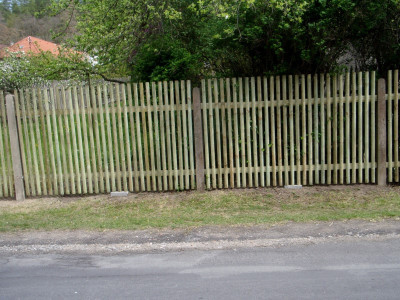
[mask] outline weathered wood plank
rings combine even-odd
[[[222,142],[222,159],[223,157],[222,165],[225,170],[223,174],[223,187],[228,189],[229,185],[229,178],[228,159],[228,153],[227,142],[226,115],[226,100],[225,95],[224,80],[220,78],[219,84],[220,82],[219,93],[220,91],[221,114],[222,132],[221,136]]]
[[[261,187],[265,187],[265,163],[264,156],[265,152],[264,141],[263,117],[263,107],[258,107],[258,118],[257,116],[258,122],[258,146],[260,161],[260,183]],[[257,100],[259,103],[263,100],[262,97],[262,86],[261,77],[257,77]]]
[[[296,173],[297,185],[301,185],[301,173],[300,169],[301,161],[301,154],[302,148],[301,148],[300,119],[300,109],[299,82],[299,76],[295,74],[295,103],[296,101],[295,109],[296,137],[296,163],[297,169]]]
[[[375,148],[376,142],[376,102],[377,104],[376,95],[376,78],[375,71],[371,73],[371,127],[371,161],[373,165],[371,169],[371,181],[372,183],[376,183],[376,147]]]
[[[253,142],[252,148],[253,158],[253,166],[251,169],[251,173],[253,177],[254,175],[254,186],[257,187],[259,186],[259,175],[257,171],[256,172],[256,167],[258,167],[258,152],[257,147],[258,149],[257,140],[257,127],[256,106],[256,95],[255,78],[251,77],[250,81],[251,85],[250,87],[251,91],[251,124],[252,134],[251,138]]]
[[[325,166],[326,159],[325,152],[326,154],[325,148],[326,150],[326,122],[325,118],[326,104],[325,105],[326,101],[325,95],[326,96],[325,78],[324,74],[320,74],[320,109],[321,113],[320,117],[321,131],[321,154],[320,165]],[[325,167],[323,167],[319,170],[321,170],[321,184],[325,184],[326,182],[326,171]]]
[[[264,125],[265,129],[264,133],[265,139],[265,150],[266,178],[266,186],[271,186],[271,176],[270,171],[271,173],[270,163],[271,165],[270,158],[270,126],[269,119],[270,107],[269,109],[270,104],[270,100],[268,97],[268,80],[265,76],[263,80],[264,94],[264,99],[265,103],[264,110]]]
[[[148,185],[148,189],[154,191],[158,190],[157,189],[157,181],[155,171],[156,168],[155,163],[155,156],[154,137],[153,122],[154,118],[152,112],[148,109],[152,106],[151,101],[151,96],[150,85],[147,81],[145,84],[146,88],[146,102],[148,110],[147,115],[148,121],[149,151],[150,157],[151,179],[151,188],[150,186],[150,182]],[[178,126],[178,132],[179,130],[179,124]]]
[[[238,86],[236,78],[232,78],[232,94],[234,106],[234,134],[235,156],[236,178],[236,187],[240,188],[242,186],[241,183],[241,177],[240,156],[240,151],[239,144],[240,146],[239,126],[238,107],[237,88]]]
[[[277,173],[276,152],[276,139],[275,132],[276,128],[275,117],[275,111],[276,107],[271,106],[271,110],[270,108],[271,114],[270,123],[271,139],[270,143],[271,143],[271,151],[272,173],[272,186],[277,186]],[[273,76],[270,77],[269,85],[270,89],[269,88],[270,94],[270,103],[272,104],[275,100],[275,81]]]
[[[358,176],[358,183],[363,183],[363,169],[362,171],[363,165],[363,116],[362,97],[363,93],[362,88],[362,80],[363,76],[362,72],[359,72],[358,75],[358,159],[359,163]]]
[[[282,122],[283,126],[283,153],[284,175],[284,185],[289,185],[289,168],[288,159],[289,161],[288,154],[288,134],[287,121],[288,123],[287,116],[287,106],[282,106],[283,114]],[[287,81],[286,76],[282,76],[282,99],[286,101],[288,99],[287,96]]]
[[[227,119],[228,125],[228,138],[229,160],[229,168],[230,166],[229,175],[229,187],[234,189],[235,185],[235,180],[234,165],[235,159],[234,161],[234,156],[233,135],[233,130],[232,109],[232,105],[230,105],[227,112],[228,114],[228,121]],[[227,103],[230,104],[232,103],[231,92],[231,83],[230,78],[226,79],[226,91]]]
[[[313,78],[313,102],[314,106],[313,113],[313,119],[314,127],[313,131],[314,133],[313,137],[314,153],[313,151],[314,157],[314,178],[315,184],[320,184],[320,171],[318,167],[319,165],[319,158],[320,144],[319,140],[320,140],[319,117],[319,104],[320,106],[318,99],[318,76],[316,73]]]
[[[187,106],[187,101],[185,85],[185,81],[183,79],[180,83],[181,92],[182,106],[182,121],[183,127],[182,125],[183,131],[183,143],[184,165],[184,184],[183,188],[187,190],[191,189],[190,188],[190,178],[189,174],[190,170],[189,161],[189,155],[188,134],[188,130],[187,113],[188,115]]]
[[[280,76],[277,76],[275,81],[276,105],[276,133],[277,137],[276,144],[277,148],[278,172],[278,185],[281,186],[283,185],[283,176],[282,171],[283,167],[282,156],[282,134],[281,101],[282,103],[281,95],[281,91]]]

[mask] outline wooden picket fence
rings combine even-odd
[[[387,183],[399,183],[399,100],[398,71],[388,71],[387,92],[383,100],[387,108],[378,117],[378,97],[375,72],[356,73],[337,75],[314,75],[213,79],[201,81],[200,93],[192,91],[191,81],[183,81],[129,84],[113,84],[21,90],[14,92],[15,114],[22,167],[24,189],[27,196],[94,194],[116,191],[163,191],[201,189],[204,185],[208,189],[301,185],[378,183],[378,131],[383,132],[379,125],[384,118],[385,146]],[[13,131],[9,130],[5,108],[5,94],[0,92],[1,121],[0,140],[0,197],[13,197],[14,183],[9,136]]]

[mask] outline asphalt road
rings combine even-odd
[[[0,256],[0,299],[400,299],[400,238],[389,236],[377,239],[365,239],[361,238],[328,240],[322,243],[219,250],[192,250],[138,254],[101,255],[65,254],[40,254],[4,255]]]

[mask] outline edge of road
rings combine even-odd
[[[114,230],[96,231],[25,231],[10,233],[0,233],[0,255],[46,254],[50,253],[59,254],[92,254],[111,255],[129,253],[147,253],[173,251],[202,250],[237,249],[259,247],[280,247],[294,245],[308,245],[332,242],[360,240],[376,241],[400,238],[400,218],[394,219],[372,220],[371,221],[357,220],[326,222],[297,223],[291,222],[282,224],[247,226],[213,226],[177,229],[165,229],[161,230],[153,229],[133,231],[118,231]]]

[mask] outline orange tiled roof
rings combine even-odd
[[[46,52],[48,51],[56,56],[59,55],[59,48],[60,46],[54,43],[50,42],[34,37],[29,36],[25,38],[8,47],[3,48],[0,54],[0,57],[4,57],[6,50],[10,52],[22,52],[26,54],[38,54],[42,51]]]

